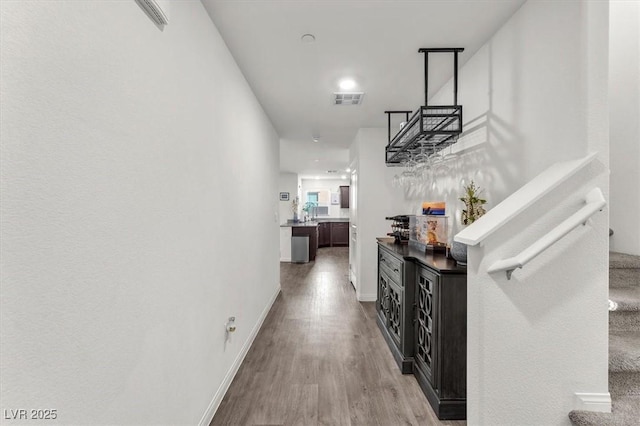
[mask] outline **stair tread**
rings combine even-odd
[[[619,288],[640,287],[640,269],[613,269],[609,268],[609,288]]]
[[[640,396],[625,396],[616,398],[612,402],[612,413],[604,413],[576,410],[570,412],[569,417],[574,425],[579,426],[626,426],[638,424],[638,419],[640,419]]]
[[[609,339],[609,372],[640,372],[640,331],[621,331],[619,332],[610,332]]]
[[[640,256],[637,256],[629,254],[616,252],[609,252],[609,262],[610,268],[615,269],[640,269]]]
[[[640,287],[617,287],[609,289],[609,311],[640,311]]]

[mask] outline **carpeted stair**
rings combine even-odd
[[[612,399],[612,413],[600,413],[576,410],[569,413],[569,417],[575,426],[623,426],[640,425],[640,257],[626,254],[610,252],[609,327],[609,389]]]

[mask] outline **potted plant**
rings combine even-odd
[[[313,211],[314,208],[317,207],[317,203],[313,202],[308,202],[306,203],[305,203],[302,209],[305,213],[305,217],[309,217],[310,216],[310,212]]]
[[[480,198],[480,193],[482,192],[479,187],[478,188],[472,180],[469,184],[463,187],[465,196],[458,198],[464,203],[465,207],[462,211],[461,218],[461,223],[464,227],[473,223],[474,222],[486,213],[484,205],[487,203],[486,199]],[[466,244],[453,241],[451,249],[451,256],[455,259],[458,264],[466,266],[467,258],[467,248]]]

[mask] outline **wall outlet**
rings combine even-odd
[[[225,325],[225,342],[229,340],[230,338],[230,334],[235,332],[236,331],[235,316],[231,316],[233,317],[230,317]]]

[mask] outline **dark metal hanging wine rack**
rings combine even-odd
[[[418,52],[424,54],[425,103],[410,117],[411,111],[385,111],[388,119],[388,144],[385,149],[385,161],[388,166],[402,165],[412,154],[416,154],[424,148],[428,148],[430,152],[438,152],[456,142],[462,130],[462,106],[457,104],[458,78],[458,55],[465,48],[422,48]],[[453,105],[428,105],[428,63],[430,53],[454,53],[453,101]],[[392,138],[391,123],[391,116],[395,114],[405,114],[406,124]]]

